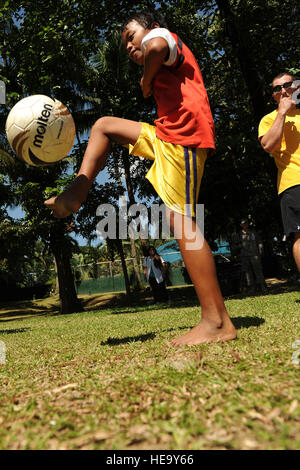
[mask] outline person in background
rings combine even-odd
[[[157,252],[154,246],[149,246],[148,256],[144,260],[143,265],[144,273],[144,277],[151,287],[155,303],[168,301],[168,294],[165,283],[165,272],[164,261],[160,255]]]
[[[297,92],[300,92],[300,86],[298,80],[298,86],[294,76],[287,72],[282,72],[273,79],[272,86],[272,96],[277,105],[277,109],[262,118],[259,125],[258,137],[262,147],[265,151],[273,156],[278,169],[277,184],[282,219],[284,231],[284,241],[290,238],[293,240],[293,256],[298,270],[300,273],[300,110],[296,108]]]
[[[235,250],[239,255],[241,263],[241,271],[242,277],[246,282],[247,289],[254,290],[256,285],[260,288],[261,292],[266,293],[267,291],[264,277],[261,262],[261,256],[263,252],[263,246],[257,233],[253,230],[249,228],[248,220],[244,219],[240,222],[241,229],[234,240],[234,246]]]

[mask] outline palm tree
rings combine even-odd
[[[115,31],[110,36],[107,41],[102,44],[94,58],[94,64],[98,71],[98,80],[102,78],[107,88],[105,93],[106,99],[103,105],[109,114],[138,120],[143,118],[145,103],[140,99],[142,98],[139,86],[139,81],[137,72],[129,61],[128,55],[121,42],[119,33]],[[119,181],[120,195],[124,192],[123,185],[120,178],[124,177],[128,197],[130,205],[136,204],[134,189],[140,185],[140,179],[133,180],[131,176],[131,163],[126,149],[112,149],[113,162],[110,167],[110,171],[115,180]],[[140,274],[139,263],[136,250],[135,241],[131,233],[129,234],[135,274],[140,288],[143,288],[143,284]],[[135,96],[140,97],[133,100],[128,101],[128,96],[129,92],[131,97]],[[146,168],[144,162],[138,162],[144,166],[144,173]],[[142,245],[146,245],[146,240],[141,240]]]

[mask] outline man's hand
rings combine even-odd
[[[280,99],[278,106],[278,113],[282,114],[284,117],[292,108],[293,110],[296,106],[296,105],[292,100],[292,95],[288,96],[282,96]]]
[[[270,154],[277,149],[279,151],[282,140],[284,127],[286,116],[291,110],[295,109],[296,105],[292,100],[292,95],[288,95],[285,91],[284,94],[281,94],[280,97],[275,99],[278,104],[277,113],[275,120],[272,125],[272,126],[266,134],[259,139],[263,149]]]

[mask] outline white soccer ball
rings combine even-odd
[[[21,100],[12,108],[7,118],[6,125],[6,133],[9,144],[16,155],[31,166],[45,166],[58,161],[65,157],[71,151],[75,137],[75,124],[72,116],[64,104],[57,100],[43,95],[32,95]]]

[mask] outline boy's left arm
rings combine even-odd
[[[157,72],[167,59],[169,54],[169,48],[166,40],[160,37],[155,37],[148,43],[144,54],[144,74],[141,80],[141,84],[143,95],[145,98],[149,97],[152,93],[152,82]]]

